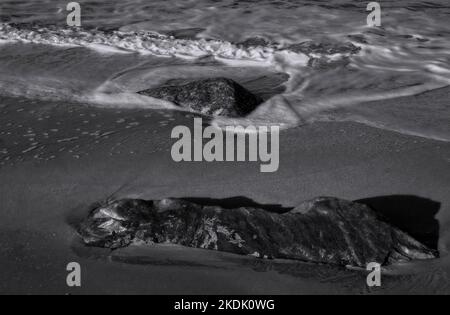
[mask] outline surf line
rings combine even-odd
[[[280,126],[247,126],[245,127],[236,125],[230,126],[220,129],[213,126],[203,127],[203,122],[202,118],[194,118],[193,133],[189,127],[180,125],[173,128],[170,138],[178,140],[172,146],[171,153],[172,159],[177,162],[260,162],[260,171],[263,173],[271,173],[276,172],[279,168],[279,142]]]

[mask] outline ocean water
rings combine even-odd
[[[450,141],[450,107],[438,102],[395,104],[398,97],[413,97],[447,87],[450,80],[450,3],[443,1],[379,1],[382,7],[382,27],[367,27],[367,1],[341,0],[249,0],[243,1],[221,0],[167,0],[79,1],[82,8],[82,28],[69,28],[66,24],[66,1],[44,0],[9,0],[0,2],[0,94],[19,96],[35,99],[67,101],[105,107],[177,109],[172,104],[139,95],[135,92],[178,78],[230,77],[262,94],[285,80],[279,80],[284,74],[287,81],[282,83],[284,92],[277,95],[266,93],[266,102],[246,118],[237,121],[221,118],[215,120],[217,125],[232,123],[249,124],[278,124],[288,128],[319,120],[354,120],[387,129],[446,141]],[[389,111],[372,106],[366,111],[365,103],[389,104]]]

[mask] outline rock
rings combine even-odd
[[[309,56],[313,54],[318,55],[316,54],[324,55],[345,54],[349,55],[356,54],[360,52],[361,48],[354,45],[350,42],[343,43],[323,42],[306,41],[298,44],[289,45],[288,50],[299,53],[300,52]]]
[[[245,48],[256,47],[266,47],[272,44],[267,40],[265,38],[259,37],[250,37],[252,38],[247,38],[247,39],[243,41],[238,43],[237,46]]]
[[[253,111],[258,105],[262,103],[262,99],[256,96],[234,81],[226,78],[214,78],[195,81],[181,81],[176,84],[170,83],[160,87],[138,92],[140,94],[169,101],[181,107],[205,114],[217,116],[242,117]]]
[[[423,245],[405,233],[383,221],[376,213],[365,205],[333,198],[319,198],[304,203],[293,210],[282,214],[273,213],[259,208],[249,207],[226,209],[219,206],[204,206],[180,199],[167,199],[159,201],[127,200],[114,201],[103,206],[96,207],[79,227],[79,232],[86,245],[114,249],[134,244],[166,243],[260,257],[287,259],[330,264],[364,267],[371,262],[377,262],[384,265],[419,259],[432,259],[437,257],[437,253]]]
[[[343,43],[323,42],[306,41],[306,42],[291,45],[286,49],[298,53],[302,53],[310,57],[308,64],[311,67],[315,69],[326,70],[345,66],[350,63],[349,56],[356,54],[362,49],[354,45],[350,42]],[[340,58],[334,58],[332,57],[337,54],[341,54]]]

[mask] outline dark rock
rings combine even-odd
[[[320,42],[308,41],[298,44],[294,44],[288,47],[288,50],[298,53],[302,53],[310,57],[308,65],[309,66],[315,69],[324,70],[332,69],[345,66],[350,63],[349,56],[356,54],[362,49],[354,45],[350,42],[343,43],[325,42]],[[329,57],[336,54],[342,54],[341,58],[336,59]]]
[[[307,41],[302,43],[292,45],[288,47],[288,50],[299,53],[299,52],[303,53],[307,55],[316,54],[326,55],[343,54],[355,54],[359,52],[362,48],[356,46],[349,42],[344,43],[322,42]]]
[[[164,86],[139,92],[137,93],[172,102],[177,105],[200,113],[218,116],[241,117],[246,115],[253,111],[263,101],[259,97],[254,95],[243,87],[231,79],[221,78],[215,78],[196,81],[185,81],[174,84],[170,82]]]
[[[265,47],[271,45],[271,43],[267,40],[265,38],[259,37],[250,37],[252,38],[247,38],[247,39],[243,41],[238,43],[237,45],[245,48],[256,47]]]
[[[179,199],[166,199],[161,201],[121,200],[95,208],[80,226],[79,231],[86,245],[114,249],[134,244],[166,243],[260,257],[277,258],[323,263],[364,267],[371,262],[377,262],[383,265],[419,259],[434,259],[438,253],[423,245],[405,233],[387,223],[368,207],[362,204],[331,198],[317,198],[283,214],[273,213],[259,208],[247,207],[228,209],[217,206],[204,206]]]

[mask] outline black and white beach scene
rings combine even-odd
[[[450,294],[450,5],[447,0],[380,0],[375,2],[356,0],[77,0],[1,0],[0,5],[0,294],[48,295],[129,294],[164,295],[389,295]],[[173,306],[187,310],[194,304]]]

